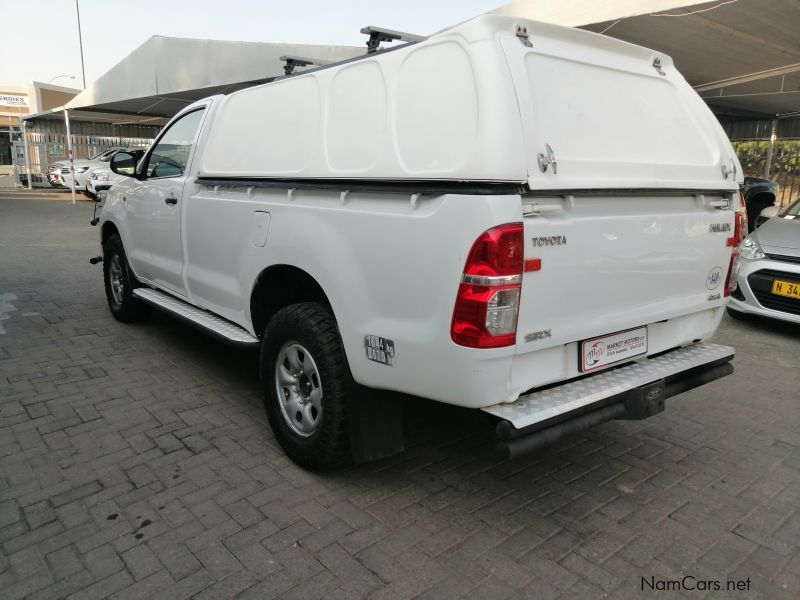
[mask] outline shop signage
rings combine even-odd
[[[14,95],[0,94],[0,105],[8,106],[23,107],[28,107],[29,105],[27,96]]]

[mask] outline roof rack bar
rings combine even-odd
[[[397,40],[408,42],[419,42],[424,41],[427,37],[414,34],[403,32],[372,26],[368,26],[361,29],[360,33],[370,36],[367,42],[367,53],[373,53],[377,51],[381,42],[391,42]]]
[[[293,55],[283,55],[278,59],[285,62],[284,69],[286,75],[293,73],[296,67],[309,66],[324,66],[332,63],[334,61],[312,58],[304,57]]]

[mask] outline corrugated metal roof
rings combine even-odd
[[[800,111],[800,44],[796,41],[800,26],[800,3],[796,0],[727,0],[705,1],[669,0],[520,0],[499,8],[498,12],[587,29],[663,52],[673,58],[677,67],[717,114],[757,119]],[[124,114],[143,119],[167,118],[196,99],[265,82],[283,73],[280,55],[297,55],[335,61],[363,54],[363,48],[311,45],[228,42],[154,36],[71,101],[66,107],[79,110],[74,117],[103,113],[105,120],[113,120],[115,115]]]
[[[800,3],[795,0],[739,0],[734,2],[711,2],[704,5],[667,12],[686,16],[660,17],[648,14],[624,19],[614,25],[612,21],[587,25],[582,28],[598,32],[608,29],[605,34],[662,51],[672,57],[677,67],[692,85],[704,88],[700,94],[717,114],[764,116],[800,111]],[[786,67],[780,75],[769,75],[770,70]],[[689,15],[694,10],[712,8]]]
[[[773,119],[763,120],[727,120],[721,119],[723,127],[730,139],[734,141],[755,140],[769,140],[771,136],[773,123]],[[796,117],[777,120],[776,138],[784,140],[791,139],[800,139],[800,118]]]

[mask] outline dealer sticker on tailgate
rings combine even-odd
[[[647,353],[647,327],[638,328],[587,340],[580,343],[580,371],[585,372],[596,370],[618,362],[627,360]]]

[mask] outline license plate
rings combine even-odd
[[[647,353],[647,327],[642,327],[582,341],[580,345],[580,372],[588,372],[603,368]]]
[[[772,287],[772,294],[796,299],[800,299],[800,284],[781,280],[774,280]]]

